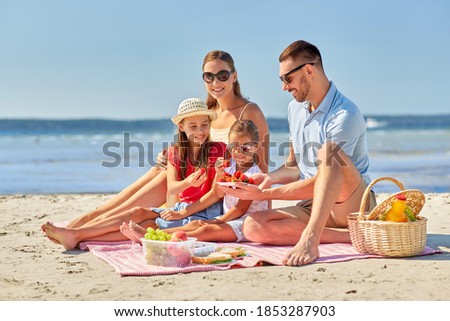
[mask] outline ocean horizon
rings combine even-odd
[[[167,119],[126,120],[90,119],[68,119],[64,120],[44,119],[0,119],[0,194],[8,195],[15,194],[96,193],[115,193],[123,189],[150,169],[157,154],[174,140],[175,126]],[[368,142],[370,161],[370,172],[372,179],[382,176],[391,176],[402,182],[406,188],[418,188],[425,192],[450,192],[450,114],[448,115],[417,115],[403,116],[371,115],[365,116],[368,133]],[[271,171],[284,163],[288,136],[288,124],[285,118],[268,118],[272,144],[270,151]],[[390,183],[375,187],[376,192],[391,192],[399,190]]]
[[[70,133],[99,133],[123,131],[130,132],[170,132],[175,128],[171,120],[167,118],[150,119],[136,120],[138,119],[122,120],[103,118],[85,118],[63,119],[18,118],[0,118],[0,135],[41,134]],[[417,129],[450,129],[450,114],[416,115],[377,115],[365,115],[366,125],[368,130],[387,130],[404,129],[408,130]],[[271,132],[286,132],[288,129],[287,117],[281,118],[269,117],[267,119]]]

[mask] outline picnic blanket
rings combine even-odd
[[[276,246],[264,245],[256,243],[239,243],[237,244],[247,250],[247,256],[224,265],[207,265],[191,264],[184,268],[174,267],[167,267],[148,265],[145,260],[143,254],[143,249],[141,245],[130,241],[114,242],[98,242],[90,241],[88,242],[82,242],[79,246],[81,250],[88,250],[97,257],[111,265],[117,273],[123,276],[142,276],[165,275],[181,273],[200,272],[204,272],[218,270],[227,270],[233,268],[245,268],[258,266],[264,263],[275,265],[282,265],[282,260],[286,252],[292,248],[292,246]],[[333,243],[331,244],[322,244],[319,246],[320,256],[314,263],[325,263],[342,262],[356,259],[375,258],[379,258],[382,256],[358,253],[350,243]],[[427,255],[440,252],[427,247],[421,255]],[[215,243],[219,246],[224,246],[235,247],[237,243]]]

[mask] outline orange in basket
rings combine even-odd
[[[348,216],[348,220],[351,242],[358,252],[394,257],[404,257],[418,255],[422,253],[426,244],[426,218],[418,215],[422,209],[425,202],[425,195],[419,190],[413,189],[405,190],[403,185],[395,179],[390,177],[380,177],[372,182],[368,185],[363,196],[359,213],[353,213]],[[403,194],[406,198],[406,203],[417,220],[405,222],[395,222],[378,220],[392,205],[398,194]],[[365,212],[371,189],[375,184],[383,180],[387,180],[395,183],[401,190],[397,193],[392,195],[378,205],[370,212]]]

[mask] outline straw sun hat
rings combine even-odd
[[[196,98],[188,98],[180,103],[178,110],[178,114],[170,119],[177,125],[185,118],[188,117],[205,115],[209,117],[211,121],[215,120],[217,118],[217,114],[213,110],[209,110],[206,104],[202,99]]]

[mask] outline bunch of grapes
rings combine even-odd
[[[144,236],[145,239],[159,241],[170,241],[172,236],[163,230],[157,229],[156,230],[150,227],[146,229],[148,230]]]

